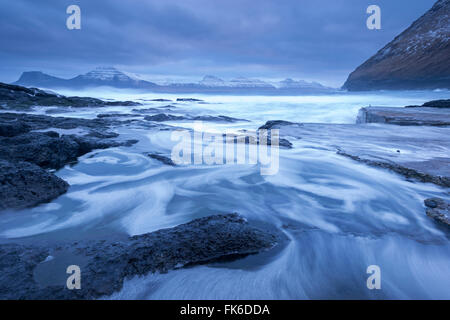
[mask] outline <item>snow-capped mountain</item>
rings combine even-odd
[[[237,77],[239,78],[231,79],[229,82],[229,86],[233,87],[246,88],[274,88],[274,86],[268,83],[258,79],[251,79],[243,77]]]
[[[208,75],[198,82],[192,82],[188,83],[167,81],[159,84],[141,79],[131,74],[120,71],[112,67],[99,67],[89,72],[75,77],[71,79],[64,79],[51,76],[38,71],[24,72],[15,84],[45,88],[79,88],[105,86],[109,86],[119,88],[124,88],[148,90],[154,92],[179,93],[210,93],[269,94],[297,94],[332,90],[317,83],[312,83],[300,80],[287,79],[277,83],[270,83],[259,79],[240,77],[229,80],[224,80],[218,77],[212,75]]]
[[[107,81],[114,81],[112,80],[121,81],[126,81],[135,80],[137,79],[133,79],[124,73],[112,67],[97,67],[97,68],[83,75],[78,76],[84,79],[94,80]]]
[[[151,82],[139,79],[131,76],[112,67],[99,67],[83,75],[80,75],[70,79],[64,79],[48,75],[39,71],[24,72],[21,76],[18,81],[13,84],[33,86],[44,88],[80,88],[89,87],[108,86],[120,88],[148,89],[155,88],[157,85]]]
[[[354,91],[367,90],[394,89],[427,89],[450,88],[450,16],[450,0],[438,0],[434,6],[408,28],[350,74],[343,88]]]
[[[210,75],[206,75],[199,83],[199,85],[207,87],[216,87],[239,88],[274,88],[271,84],[258,79],[252,79],[241,77],[236,78],[226,81],[220,78]]]
[[[109,86],[121,88],[133,88],[140,89],[151,88],[156,86],[156,84],[130,76],[112,67],[97,67],[97,68],[83,75],[80,75],[70,80],[74,85],[83,86]]]
[[[225,81],[222,79],[215,76],[210,75],[206,75],[199,83],[200,85],[208,87],[220,87],[227,86]]]

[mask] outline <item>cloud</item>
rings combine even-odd
[[[418,3],[407,0],[390,1],[342,0],[226,0],[160,0],[156,1],[130,0],[64,0],[60,1],[44,0],[16,0],[0,4],[0,37],[2,44],[0,68],[5,81],[14,81],[22,71],[33,69],[45,71],[60,76],[72,76],[100,65],[120,65],[128,71],[143,73],[165,73],[169,75],[187,74],[195,76],[205,73],[216,73],[224,77],[236,75],[268,77],[301,77],[339,86],[354,68],[374,53],[432,6],[434,0],[424,0]],[[368,31],[365,25],[366,16],[365,9],[371,4],[378,4],[382,10],[382,31]],[[69,31],[65,26],[67,5],[76,4],[80,6],[82,17],[82,29]]]

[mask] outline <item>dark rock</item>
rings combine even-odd
[[[85,137],[91,137],[101,139],[109,139],[118,137],[119,135],[118,133],[112,132],[103,131],[101,132],[96,130],[92,130],[91,132],[85,135]]]
[[[177,108],[176,106],[172,105],[164,105],[166,106],[161,106],[156,108],[165,109],[173,109]]]
[[[431,217],[432,218],[436,221],[450,227],[450,203],[447,201],[443,199],[439,198],[429,198],[424,201],[425,206],[427,207],[426,212],[427,216]]]
[[[422,107],[439,108],[450,108],[450,99],[446,99],[448,100],[435,100],[427,102],[420,106],[416,105],[405,106],[405,108],[418,108]]]
[[[33,163],[43,168],[61,169],[66,164],[75,162],[77,158],[95,149],[102,149],[119,146],[126,144],[108,140],[101,140],[93,138],[81,137],[73,135],[62,135],[61,137],[55,132],[32,132],[9,138],[0,138],[0,158],[14,162],[19,161],[25,161]]]
[[[82,89],[92,87],[106,86],[120,88],[128,88],[144,90],[151,90],[158,86],[154,83],[148,81],[132,78],[117,69],[110,67],[99,67],[85,74],[79,75],[70,79],[65,79],[52,76],[43,73],[39,71],[34,71],[24,72],[15,84],[30,86],[35,86],[49,88],[59,88]]]
[[[141,105],[140,103],[129,101],[104,101],[99,99],[87,97],[68,97],[61,95],[44,91],[36,88],[28,88],[16,85],[11,85],[3,83],[0,83],[0,104],[9,109],[27,109],[34,106],[48,106],[81,107],[97,107],[121,105],[128,106],[134,106]]]
[[[66,192],[69,186],[65,181],[41,168],[36,165],[30,163],[18,161],[14,163],[0,159],[0,210],[22,208],[36,205],[40,203],[49,201]]]
[[[144,120],[151,121],[159,122],[170,121],[175,121],[186,120],[186,118],[182,116],[176,116],[168,114],[162,114],[161,112],[161,114],[145,116],[144,119]]]
[[[0,299],[93,299],[110,295],[122,288],[124,280],[139,275],[157,272],[167,272],[168,270],[226,259],[231,260],[270,249],[284,242],[286,238],[279,231],[253,227],[237,214],[211,216],[194,220],[188,223],[175,227],[116,241],[82,241],[75,243],[60,244],[50,248],[39,246],[25,246],[17,244],[8,244],[0,245]],[[69,290],[65,287],[67,276],[66,267],[73,264],[79,265],[81,270],[81,290]],[[50,261],[44,261],[50,255],[54,258]]]
[[[291,125],[295,123],[287,121],[281,120],[268,120],[264,125],[259,127],[258,130],[263,130],[261,129],[267,130],[271,129],[275,127],[285,126],[286,125]]]
[[[116,118],[131,117],[135,117],[138,115],[132,114],[126,114],[114,113],[110,113],[108,114],[99,114],[98,113],[97,118]]]
[[[450,187],[450,142],[448,138],[450,127],[443,126],[439,127],[423,126],[392,126],[384,125],[370,126],[355,124],[321,124],[307,123],[301,124],[295,123],[270,126],[280,130],[280,138],[287,137],[293,137],[297,139],[302,139],[304,144],[309,144],[309,147],[324,150],[335,151],[339,154],[368,165],[391,170],[402,175],[408,179],[432,183],[445,187]]]
[[[149,157],[159,161],[167,165],[174,166],[176,166],[176,164],[168,157],[155,153],[149,153],[148,155]]]
[[[217,116],[211,116],[208,115],[204,116],[196,116],[190,119],[200,121],[220,122],[228,122],[230,123],[244,121],[249,121],[247,120],[234,118],[226,116],[221,115]]]
[[[17,135],[20,134],[28,132],[31,130],[31,127],[23,123],[17,121],[5,122],[4,122],[0,120],[0,137],[12,137]]]
[[[348,153],[342,150],[338,150],[337,154],[347,157],[359,162],[372,166],[391,170],[409,179],[417,180],[422,182],[431,183],[445,187],[450,187],[450,177],[441,175],[432,174],[425,171],[426,167],[426,163],[418,163],[402,164],[387,160],[382,158],[376,159],[370,159],[356,155]],[[449,161],[445,160],[441,165],[443,167],[448,167]],[[420,169],[417,167],[421,167]]]
[[[190,98],[177,98],[176,102],[177,101],[182,102],[202,102],[204,101],[200,99]]]
[[[167,121],[178,121],[185,120],[198,121],[221,122],[233,122],[246,121],[248,120],[234,118],[226,116],[221,115],[217,116],[212,116],[208,115],[202,116],[178,116],[167,114],[160,113],[160,114],[145,116],[143,120],[160,122]]]

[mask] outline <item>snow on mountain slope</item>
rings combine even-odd
[[[352,91],[390,89],[439,89],[450,88],[450,9],[450,0],[438,0],[434,6],[397,37],[351,73],[343,87]]]

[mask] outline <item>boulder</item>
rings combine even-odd
[[[434,220],[447,226],[448,227],[450,227],[450,203],[447,201],[443,199],[439,198],[429,198],[424,201],[425,206],[427,207],[426,212],[427,216],[434,219]]]
[[[14,163],[0,159],[0,210],[22,208],[36,205],[43,202],[47,202],[66,192],[69,186],[64,180],[32,163],[19,161]]]

